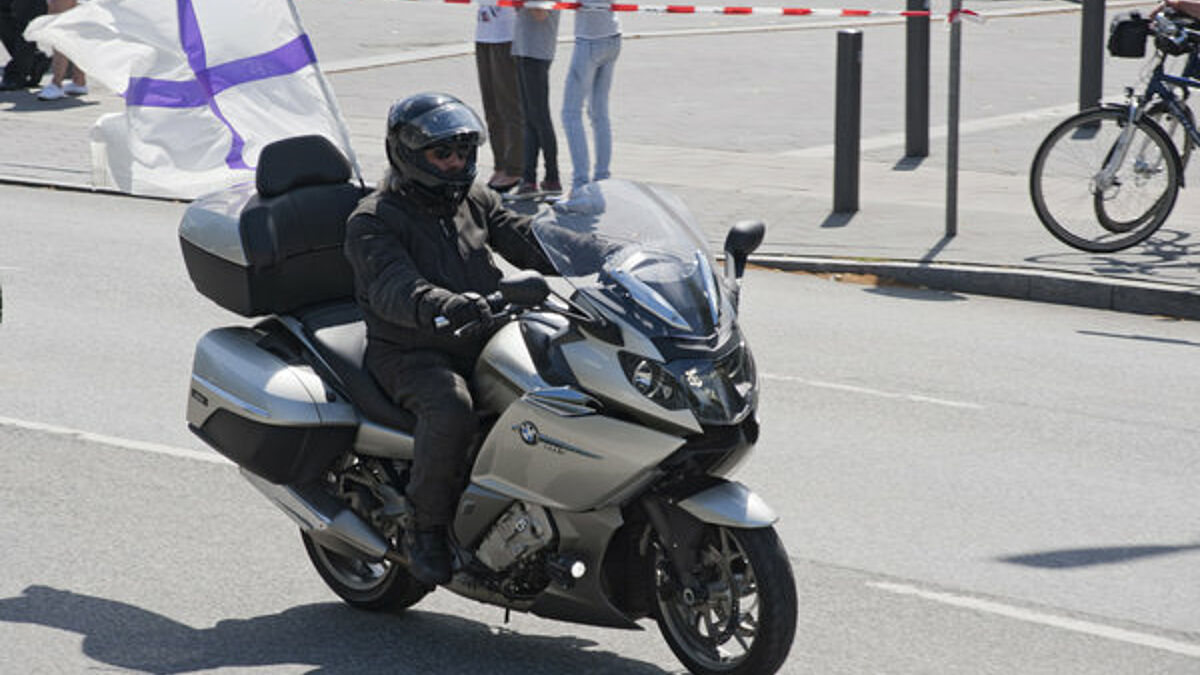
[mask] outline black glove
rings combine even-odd
[[[443,304],[442,314],[449,322],[449,330],[454,331],[465,329],[463,335],[470,335],[489,328],[493,323],[494,318],[487,300],[474,292],[454,295]]]

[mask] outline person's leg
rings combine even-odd
[[[60,53],[55,51],[51,61],[51,74],[52,76],[51,83],[57,86],[61,85],[66,76],[70,63],[65,56]]]
[[[69,62],[66,57],[56,51],[51,59],[51,82],[42,87],[41,91],[37,95],[38,99],[43,100],[58,100],[67,96],[63,89],[62,84],[69,66]]]
[[[500,112],[500,169],[513,179],[521,176],[523,169],[524,117],[521,109],[517,78],[516,64],[511,52],[511,43],[504,43],[499,46],[494,73],[494,83],[497,105]]]
[[[559,183],[559,173],[557,159],[557,143],[549,103],[549,72],[552,61],[539,59],[526,59],[532,63],[526,78],[530,81],[529,87],[531,98],[530,105],[526,107],[527,129],[533,128],[538,136],[538,144],[541,149],[544,166],[544,183]]]
[[[540,149],[538,132],[534,125],[534,116],[532,111],[535,106],[535,93],[533,81],[536,77],[536,60],[525,57],[516,57],[520,101],[524,123],[523,146],[523,159],[522,182],[535,185],[538,154]]]
[[[16,42],[18,35],[15,30],[15,20],[12,9],[13,4],[13,0],[0,0],[0,43],[8,54],[9,62],[5,65],[6,77],[10,66],[12,57],[16,50]]]
[[[576,39],[570,65],[564,88],[561,118],[572,163],[572,190],[582,187],[589,179],[590,164],[587,140],[582,119],[585,97],[593,89],[594,63],[592,57],[592,40]]]
[[[25,40],[23,33],[29,22],[47,11],[46,0],[11,0],[11,23],[9,36],[13,44],[10,54],[12,58],[6,70],[4,81],[8,88],[30,86],[36,86],[49,66],[49,58],[38,50],[36,45]]]
[[[476,419],[467,383],[463,377],[445,364],[437,364],[422,368],[405,370],[403,377],[406,381],[399,402],[417,416],[417,423],[414,432],[414,460],[407,495],[414,507],[416,528],[420,530],[449,526],[453,521],[465,474],[469,447],[476,431]]]
[[[69,70],[71,81],[74,85],[74,88],[68,86],[66,89],[68,94],[82,94],[87,92],[87,80],[86,73],[75,63],[68,61]],[[79,0],[54,0],[63,8],[59,11],[65,11],[77,6]]]
[[[593,142],[596,160],[593,180],[602,180],[610,177],[610,166],[612,151],[612,136],[609,112],[609,99],[616,62],[620,52],[621,40],[619,35],[598,41],[601,53],[597,55],[595,76],[592,85],[589,101],[589,116],[593,132]]]
[[[494,45],[489,43],[475,42],[475,56],[477,71],[477,75],[480,92],[493,160],[494,171],[489,183],[495,180],[499,172],[501,158],[498,138],[501,121],[496,100],[495,73],[494,61],[496,57],[493,49]]]
[[[72,64],[65,56],[56,50],[53,54],[50,65],[51,75],[51,82],[39,92],[38,98],[44,100],[55,100],[63,98],[67,95],[63,88],[63,82]],[[48,0],[48,14],[57,14],[65,11],[75,6],[77,0]]]
[[[494,172],[487,184],[500,189],[511,187],[514,181],[520,180],[523,165],[522,156],[524,151],[522,126],[524,118],[520,109],[520,97],[518,93],[516,67],[511,54],[511,43],[482,44],[477,44],[477,59],[481,52],[485,55],[480,67],[481,91],[484,95],[484,101],[490,143],[494,161]]]
[[[477,429],[477,420],[466,380],[454,368],[449,358],[437,352],[379,352],[368,347],[367,359],[368,367],[376,379],[396,402],[412,412],[417,419],[413,434],[414,457],[406,495],[413,508],[413,525],[405,534],[404,547],[409,556],[409,567],[414,576],[430,585],[445,583],[452,577],[451,556],[447,541],[447,530],[452,524],[467,472],[468,454]]]

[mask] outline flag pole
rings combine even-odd
[[[328,104],[334,112],[338,129],[341,135],[344,146],[359,183],[365,185],[359,163],[350,141],[350,134],[344,118],[318,60],[314,59],[314,65],[318,82]],[[293,0],[287,0],[287,4],[297,28],[298,32],[307,36],[307,33],[304,29],[300,17]]]

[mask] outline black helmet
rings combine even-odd
[[[476,175],[476,149],[486,141],[485,125],[470,108],[454,96],[441,93],[421,93],[394,103],[389,110],[386,143],[386,149],[389,163],[400,176],[402,186],[409,188],[433,209],[453,211],[465,197]],[[473,148],[462,170],[451,173],[444,173],[426,159],[424,149],[445,143],[467,143]]]

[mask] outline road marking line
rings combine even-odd
[[[1001,129],[1049,120],[1059,120],[1079,111],[1078,103],[1072,103],[964,121],[960,125],[960,135],[966,135],[994,131]],[[906,133],[898,132],[860,139],[860,150],[880,150],[904,145],[906,141]],[[791,158],[816,159],[832,157],[835,151],[835,145],[829,144],[779,152],[780,156]],[[949,134],[947,124],[929,128],[928,135],[931,140],[945,137]]]
[[[69,437],[84,441],[125,449],[135,450],[217,464],[234,465],[231,461],[214,452],[210,453],[164,445],[110,436],[58,426],[3,417],[0,417],[0,426],[5,426]]]
[[[919,394],[890,392],[852,385],[820,381],[797,377],[767,374],[760,374],[763,379],[793,382],[816,387],[869,395],[883,398],[898,399],[964,409],[980,410],[985,409],[983,405],[965,402],[938,398]]]
[[[891,593],[914,596],[931,601],[986,613],[994,614],[1023,621],[1095,636],[1144,647],[1166,651],[1190,657],[1200,658],[1200,644],[1187,643],[1154,635],[1083,620],[1049,614],[991,601],[954,594],[924,590],[910,585],[882,582],[867,582],[868,586]]]

